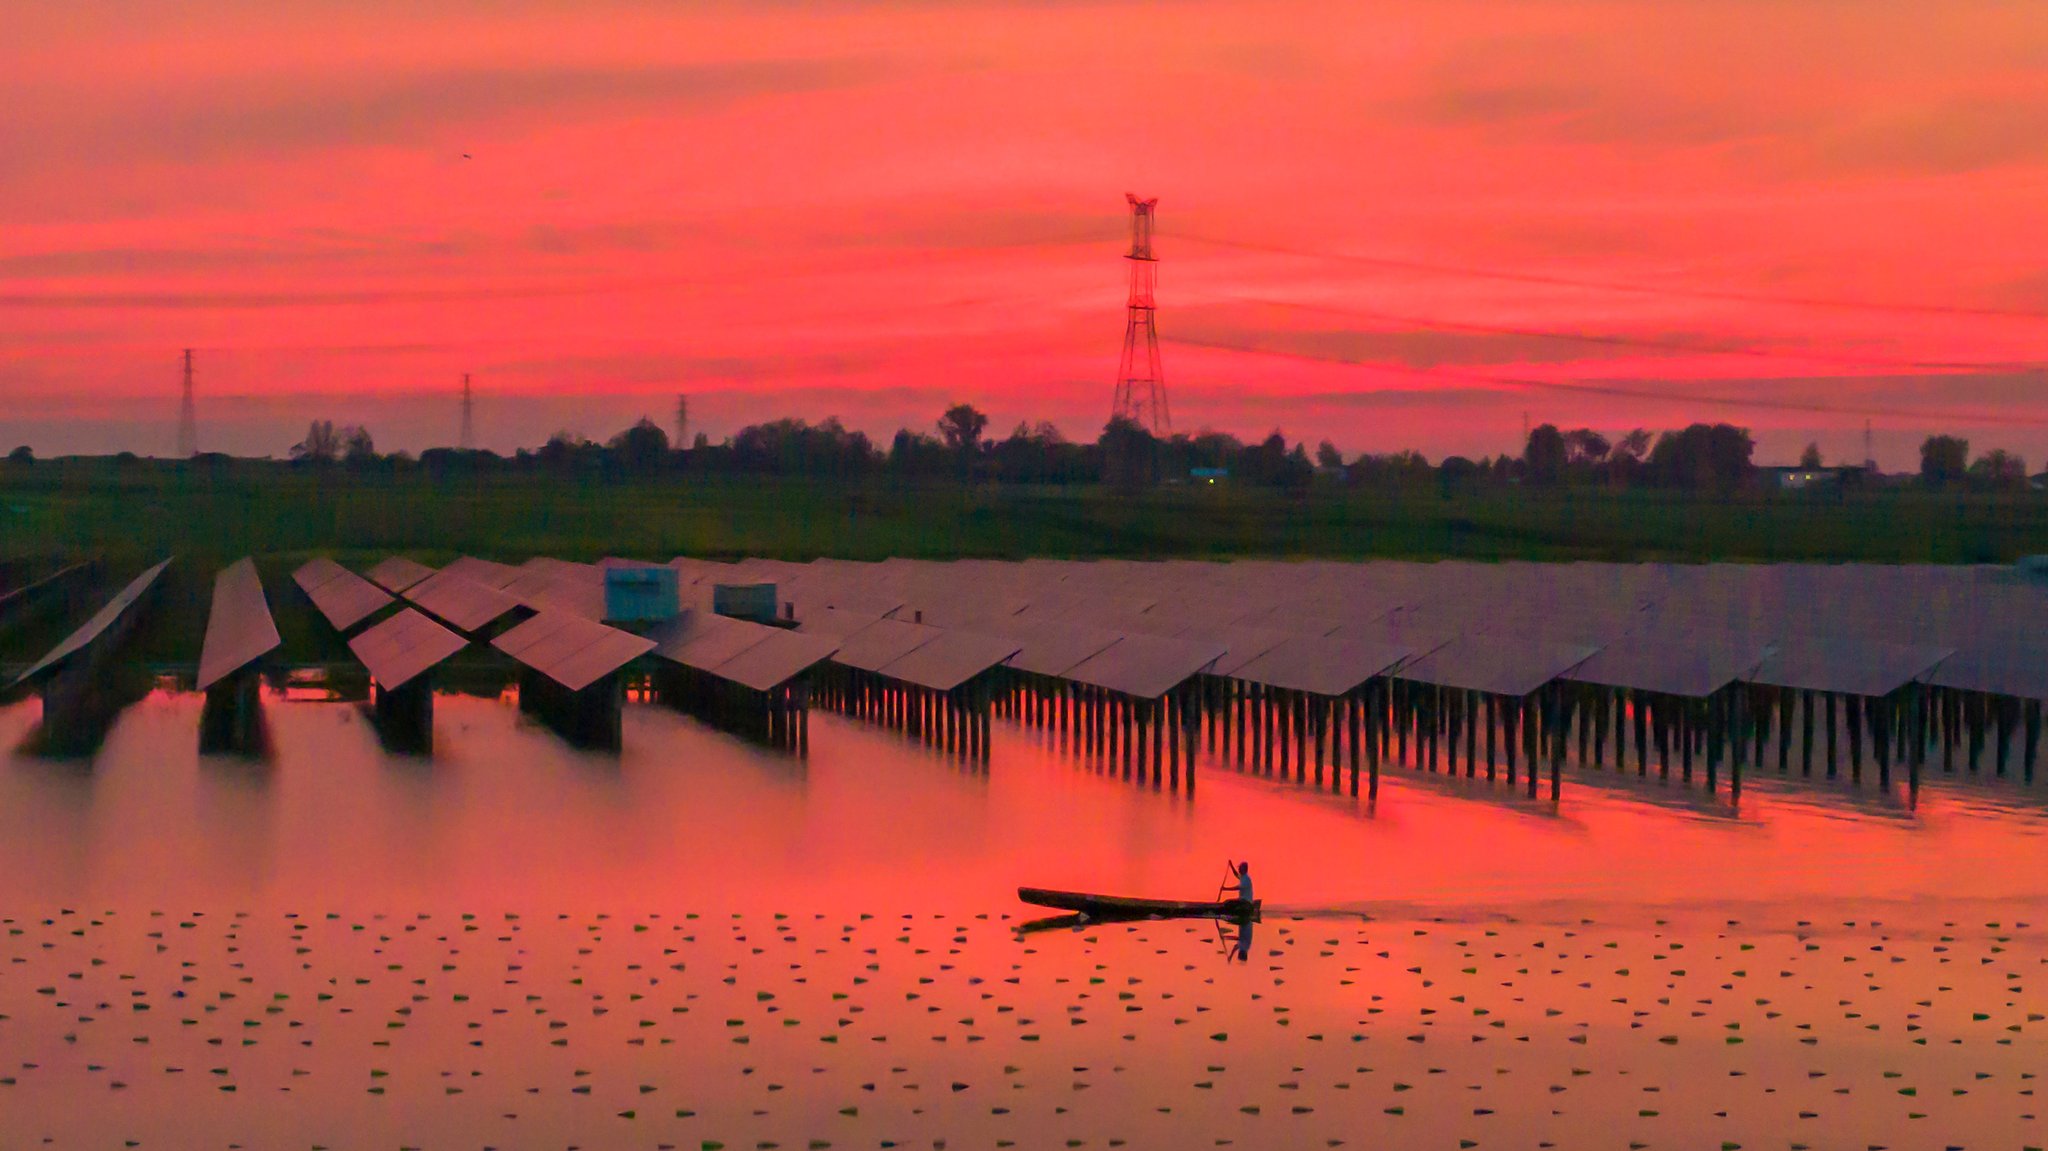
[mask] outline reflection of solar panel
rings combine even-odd
[[[1063,673],[1063,678],[1109,689],[1135,698],[1156,699],[1217,662],[1227,649],[1220,643],[1174,639],[1145,635],[1126,635],[1118,642]]]
[[[155,582],[172,560],[166,559],[146,570],[127,585],[85,623],[60,642],[38,661],[15,679],[14,684],[19,685],[59,665],[95,641],[136,604]]]
[[[580,691],[655,648],[654,641],[563,611],[545,611],[503,633],[492,642],[495,647],[571,691]]]
[[[350,648],[383,690],[395,690],[468,645],[468,640],[410,609],[403,610],[349,640]]]
[[[331,625],[338,630],[346,631],[394,601],[391,596],[375,585],[331,560],[323,558],[308,562],[293,573],[293,578]]]
[[[434,574],[435,569],[402,556],[392,556],[378,563],[365,573],[369,580],[393,594],[400,594]]]
[[[442,570],[404,592],[406,599],[462,631],[473,632],[521,607],[517,601],[494,588],[484,586],[452,570]]]
[[[266,601],[253,559],[244,558],[217,573],[198,672],[197,689],[204,691],[282,644]]]
[[[868,671],[877,671],[942,634],[938,628],[890,619],[881,619],[844,638],[833,660],[841,665]]]
[[[894,679],[938,691],[948,691],[1007,660],[1022,648],[1021,641],[966,631],[946,631],[881,668],[879,673]]]

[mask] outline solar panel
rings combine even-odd
[[[841,643],[837,637],[806,634],[774,628],[764,628],[771,634],[712,669],[714,674],[758,691],[769,691],[831,657]]]
[[[1226,652],[1223,644],[1143,635],[1125,635],[1121,640],[1061,674],[1069,680],[1105,688],[1136,698],[1157,699],[1186,680],[1215,664]]]
[[[364,574],[372,582],[394,594],[400,594],[434,574],[435,569],[402,556],[391,556],[372,567]]]
[[[330,560],[314,560],[293,572],[294,579],[333,628],[344,632],[394,602],[392,597],[374,584]]]
[[[451,569],[438,572],[410,588],[404,594],[406,599],[463,632],[474,632],[522,606],[517,601],[494,588],[483,586]]]
[[[1928,681],[1941,687],[2011,696],[2024,699],[2048,699],[2048,643],[2037,637],[1987,641],[1968,645],[1940,663]]]
[[[1768,642],[1758,637],[1712,633],[1703,628],[1676,635],[1656,633],[1623,636],[1606,645],[1565,677],[1574,681],[1694,698],[1704,698],[1752,674],[1772,651]]]
[[[605,613],[605,591],[600,579],[548,566],[529,566],[518,569],[516,574],[497,589],[523,605],[536,610],[559,610],[601,621]]]
[[[655,648],[654,641],[565,612],[545,611],[508,630],[493,641],[495,647],[570,690],[578,692]]]
[[[805,633],[843,637],[858,632],[882,618],[880,614],[869,614],[831,607],[799,610],[799,629]]]
[[[942,634],[941,629],[897,620],[882,619],[844,638],[833,660],[841,665],[867,671],[877,671]]]
[[[1527,695],[1586,661],[1597,649],[1593,647],[1475,633],[1460,636],[1396,671],[1399,679],[1505,696],[1518,697]]]
[[[695,670],[711,672],[751,647],[765,641],[779,629],[719,615],[707,610],[691,609],[658,626],[649,633],[655,643],[654,654]]]
[[[1014,620],[1015,630],[1023,647],[1006,662],[1015,669],[1033,674],[1059,676],[1118,642],[1122,637],[1120,633],[1088,624],[1068,623],[1047,619],[1030,622],[1019,616]]]
[[[1785,636],[1752,677],[1752,681],[1765,685],[1875,697],[1884,696],[1928,675],[1954,650],[1945,646],[1903,645],[1847,637]]]
[[[216,577],[198,671],[197,688],[202,691],[279,647],[281,640],[265,598],[259,575],[251,558],[245,558],[221,570]]]
[[[1007,660],[1022,648],[1021,641],[968,631],[946,631],[879,669],[881,675],[938,691],[948,691]]]
[[[172,560],[166,559],[146,570],[128,584],[94,615],[12,682],[19,685],[60,664],[90,645],[131,609],[156,581]]]
[[[445,567],[442,572],[457,574],[486,587],[501,588],[519,575],[521,568],[470,556],[462,556]]]
[[[347,573],[347,569],[329,557],[317,557],[298,567],[291,576],[301,589],[310,593],[313,588]]]
[[[401,609],[398,613],[350,639],[349,646],[383,690],[395,690],[468,645],[468,640],[411,609]]]
[[[1294,636],[1238,668],[1233,677],[1278,688],[1331,697],[1342,696],[1375,677],[1388,671],[1411,653],[1405,648],[1367,640],[1322,636]]]
[[[1236,671],[1292,638],[1288,631],[1230,624],[1216,625],[1210,624],[1186,627],[1172,634],[1181,639],[1220,643],[1225,646],[1225,653],[1210,672],[1218,676],[1232,676]]]

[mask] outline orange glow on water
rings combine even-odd
[[[651,1142],[1132,1141],[1496,1140],[1506,1130],[1563,1144],[1698,1135],[1751,1146],[1792,1132],[1816,1146],[1895,1140],[1899,1129],[1967,1143],[2037,1140],[2046,879],[2037,866],[2048,821],[2029,789],[1933,781],[1915,814],[1867,790],[1755,780],[1739,812],[1662,787],[1575,774],[1557,807],[1459,780],[1388,771],[1376,806],[1205,766],[1194,798],[1124,783],[999,722],[986,771],[837,717],[814,715],[808,760],[762,751],[647,704],[627,707],[624,753],[573,752],[501,699],[440,696],[435,760],[387,756],[354,705],[264,699],[274,755],[264,764],[195,755],[196,697],[159,691],[125,714],[90,765],[12,758],[0,776],[0,1139],[85,1147],[161,1132],[173,1113],[182,1139],[227,1143]],[[1092,926],[1019,935],[1018,884],[1200,897],[1228,856],[1253,859],[1268,909],[1241,964],[1227,960],[1232,931],[1197,921]],[[0,738],[17,743],[35,714],[0,710]]]

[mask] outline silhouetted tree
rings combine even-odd
[[[936,437],[901,429],[895,435],[888,453],[887,470],[893,475],[909,478],[928,478],[946,475],[955,467],[955,453]]]
[[[1568,464],[1588,469],[1603,463],[1610,453],[1611,445],[1605,437],[1593,429],[1579,428],[1564,434]]]
[[[575,469],[580,462],[590,459],[597,451],[596,445],[582,435],[566,430],[557,430],[533,456],[542,467],[557,471],[567,471]]]
[[[670,451],[670,442],[665,431],[648,417],[643,417],[632,426],[614,436],[607,445],[614,461],[620,469],[630,474],[643,475],[660,471],[666,462]]]
[[[1967,439],[1945,435],[1935,435],[1924,440],[1920,450],[1921,458],[1920,474],[1923,483],[1931,489],[1938,490],[1964,479],[1967,473],[1966,463],[1970,444]]]
[[[11,451],[7,458],[9,463],[18,466],[26,466],[34,463],[34,453],[29,445],[20,445]]]
[[[969,404],[962,403],[949,408],[937,422],[937,429],[948,448],[963,456],[970,455],[978,451],[989,420],[987,416]]]
[[[2025,489],[2029,480],[2024,458],[2001,449],[1993,449],[1977,459],[1969,468],[1969,479],[1972,486],[1984,490],[1998,491]]]
[[[1105,427],[1099,442],[1103,455],[1104,480],[1117,487],[1132,490],[1156,483],[1159,477],[1158,441],[1147,428],[1127,417],[1116,416]]]
[[[1747,480],[1753,469],[1751,459],[1755,446],[1748,430],[1725,424],[1694,424],[1681,431],[1663,433],[1652,448],[1647,461],[1647,469],[1653,482],[1664,486],[1716,490],[1725,494]]]
[[[1318,467],[1333,470],[1343,470],[1344,462],[1341,454],[1330,440],[1324,439],[1318,446],[1316,453],[1316,463]]]
[[[1823,458],[1817,442],[1809,442],[1803,450],[1800,457],[1798,466],[1803,469],[1820,469],[1823,465]]]
[[[315,464],[333,463],[340,455],[344,445],[331,420],[317,419],[310,422],[307,435],[301,442],[292,446],[289,452],[291,460]]]
[[[1069,482],[1085,477],[1087,471],[1084,447],[1067,441],[1053,424],[1042,421],[1034,426],[1020,422],[1010,436],[990,448],[996,476],[1000,481],[1020,483]]]
[[[364,469],[376,463],[378,458],[371,433],[364,426],[350,425],[340,430],[339,435],[342,447],[342,458],[346,465],[354,469]]]
[[[1467,490],[1478,485],[1484,475],[1481,465],[1464,456],[1451,456],[1445,458],[1436,470],[1441,489],[1446,496],[1454,492]]]
[[[1568,457],[1568,451],[1565,438],[1554,425],[1546,423],[1538,426],[1530,431],[1524,450],[1525,482],[1537,486],[1551,486],[1561,482]]]

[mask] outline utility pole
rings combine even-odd
[[[677,397],[676,418],[676,437],[674,445],[676,450],[685,450],[689,445],[688,438],[688,413],[687,396],[679,393]]]
[[[1877,469],[1874,453],[1872,425],[1870,419],[1866,418],[1864,437],[1865,459],[1864,463],[1866,474],[1875,476]]]
[[[463,385],[461,405],[461,420],[458,447],[464,451],[471,451],[475,449],[473,417],[473,395],[470,375],[466,372],[463,376]]]
[[[196,406],[195,399],[193,350],[188,348],[183,353],[182,397],[176,447],[177,457],[189,459],[198,453],[196,430]]]

